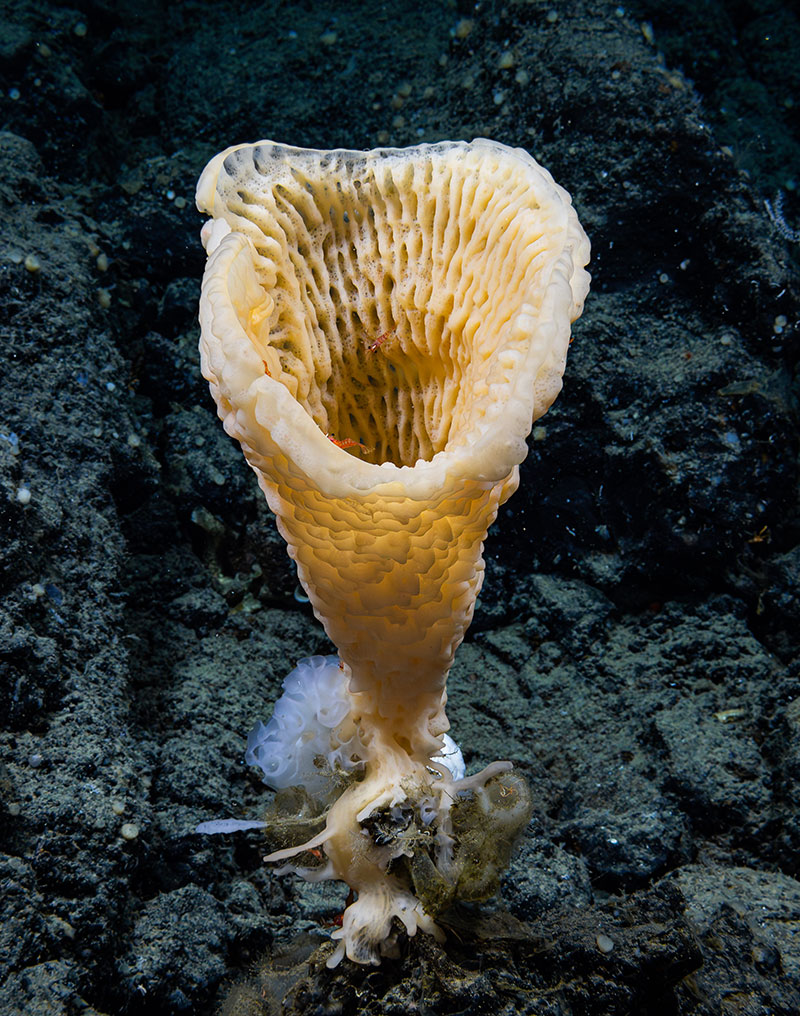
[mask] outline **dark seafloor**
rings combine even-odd
[[[0,10],[0,718],[0,1014],[290,1013],[773,1016],[800,1013],[800,624],[796,382],[800,243],[800,26],[789,6],[766,0],[611,3],[566,2],[132,3],[51,4],[19,0]],[[221,427],[198,368],[196,309],[203,259],[192,189],[206,159],[228,144],[266,137],[303,146],[360,148],[477,136],[528,148],[571,193],[593,245],[593,287],[570,354],[563,394],[535,433],[519,490],[502,512],[487,543],[487,576],[472,629],[451,673],[448,712],[470,768],[509,756],[532,783],[536,812],[504,883],[502,900],[452,913],[444,948],[422,934],[381,968],[324,968],[325,942],[345,892],[274,876],[262,866],[259,833],[203,839],[191,830],[203,818],[258,816],[270,795],[242,761],[246,732],[269,713],[281,680],[297,658],[328,649],[321,627],[295,599],[296,578],[254,478]]]

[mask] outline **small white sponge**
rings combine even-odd
[[[344,743],[340,740],[338,729],[351,712],[352,702],[348,689],[348,677],[335,656],[315,656],[301,660],[283,682],[283,693],[267,726],[259,721],[249,735],[245,760],[249,764],[258,766],[264,774],[264,782],[274,790],[303,785],[311,797],[323,797],[331,787],[331,778],[337,769],[349,771],[361,764],[363,749],[357,735],[353,733]]]

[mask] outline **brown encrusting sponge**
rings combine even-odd
[[[469,623],[483,575],[482,544],[499,506],[515,489],[532,421],[545,412],[560,390],[572,322],[580,313],[588,288],[589,244],[565,192],[528,154],[487,140],[365,152],[303,150],[266,142],[230,148],[210,161],[197,186],[197,206],[212,217],[202,232],[208,255],[201,304],[201,361],[228,434],[238,439],[268,499],[317,615],[340,654],[364,751],[364,779],[347,787],[328,812],[326,829],[308,845],[323,846],[331,877],[343,878],[360,894],[337,934],[351,959],[374,962],[398,915],[412,934],[417,926],[434,929],[430,917],[392,867],[400,854],[409,855],[408,840],[376,844],[367,835],[379,810],[434,801],[432,857],[441,876],[456,884],[448,796],[471,793],[505,768],[490,767],[482,780],[454,781],[444,765],[430,761],[442,748],[446,675]]]

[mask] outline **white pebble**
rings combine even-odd
[[[20,486],[16,492],[16,498],[19,503],[23,505],[29,504],[31,500],[31,493],[30,489],[24,486]]]

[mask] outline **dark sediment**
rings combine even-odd
[[[0,744],[0,1011],[6,1014],[214,1013],[236,980],[225,1011],[322,1013],[789,1014],[800,1012],[800,622],[800,531],[797,508],[798,208],[790,183],[799,179],[797,90],[800,32],[790,9],[766,2],[691,4],[667,18],[647,2],[623,14],[611,3],[415,4],[104,4],[73,8],[11,4],[0,24],[0,297],[4,339],[0,418],[0,714],[6,721]],[[241,762],[245,735],[298,657],[329,649],[321,628],[293,595],[297,581],[253,477],[219,425],[198,368],[196,306],[204,259],[191,197],[205,160],[228,144],[266,137],[303,146],[360,148],[477,136],[527,147],[571,193],[593,245],[593,288],[572,347],[563,394],[533,436],[519,491],[500,515],[487,547],[487,576],[473,627],[451,674],[448,714],[471,768],[510,756],[532,784],[535,816],[505,879],[502,901],[450,914],[445,947],[422,936],[376,971],[345,964],[329,973],[318,955],[345,891],[275,877],[262,867],[258,833],[203,839],[190,831],[206,817],[258,815],[265,790]]]

